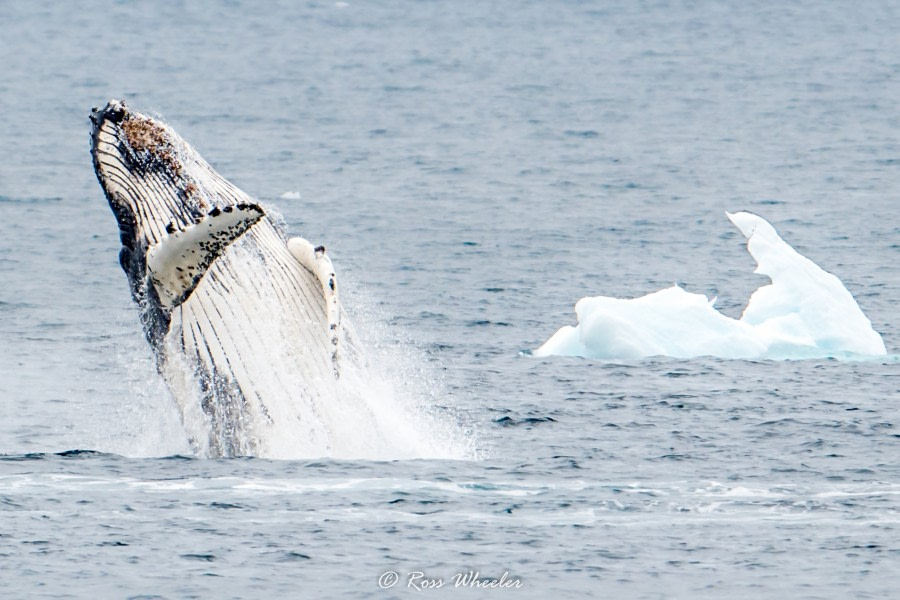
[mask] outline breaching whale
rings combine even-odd
[[[304,435],[328,437],[328,431],[304,416],[328,410],[340,374],[342,354],[350,349],[333,264],[323,248],[298,237],[288,238],[278,220],[261,205],[220,175],[166,124],[130,109],[122,101],[112,100],[104,108],[92,110],[91,150],[95,172],[118,223],[122,248],[118,254],[157,364],[179,406],[195,451],[214,456],[260,455],[266,429],[280,420],[292,421]],[[288,356],[293,372],[287,377],[268,363],[273,356]]]

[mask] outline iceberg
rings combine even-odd
[[[887,354],[884,342],[838,277],[825,271],[786,243],[766,220],[747,211],[726,215],[747,239],[747,248],[757,263],[756,273],[768,276],[772,282],[753,292],[740,320],[729,317],[715,309],[715,301],[675,286],[638,298],[584,297],[576,303],[577,326],[563,326],[532,354],[536,356],[562,355],[604,359],[634,359],[652,356],[688,358],[706,355],[732,359],[768,358],[777,359],[836,357],[857,355],[878,356]]]

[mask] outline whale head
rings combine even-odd
[[[132,250],[144,249],[160,242],[167,234],[196,223],[211,211],[244,202],[252,202],[252,199],[219,175],[172,129],[164,123],[133,110],[120,101],[112,99],[104,108],[94,108],[89,118],[92,123],[91,150],[95,171],[118,223],[123,246]]]
[[[220,176],[177,133],[164,123],[133,110],[120,101],[112,100],[104,108],[92,110],[91,153],[96,174],[118,223],[122,246],[118,259],[127,276],[133,298],[140,307],[147,337],[153,347],[159,347],[169,327],[171,310],[190,296],[210,266],[230,245],[253,227],[266,213],[246,194]]]

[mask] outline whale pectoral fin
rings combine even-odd
[[[289,238],[287,244],[288,250],[300,264],[314,274],[320,282],[324,294],[328,325],[328,334],[334,349],[333,357],[336,361],[337,357],[340,324],[340,307],[338,297],[337,279],[332,262],[326,254],[323,246],[314,247],[308,240],[299,237]]]
[[[232,243],[245,233],[266,214],[257,204],[238,204],[221,209],[216,208],[207,215],[186,228],[179,230],[170,225],[167,229],[168,234],[158,243],[151,246],[147,253],[147,266],[151,280],[164,307],[171,308],[183,302],[189,296],[214,260]]]

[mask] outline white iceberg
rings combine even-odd
[[[564,326],[534,352],[535,356],[560,355],[607,359],[631,359],[660,355],[683,358],[707,355],[725,358],[809,358],[854,355],[886,355],[884,341],[840,280],[797,252],[781,238],[767,221],[746,211],[727,215],[748,239],[747,248],[758,264],[755,272],[769,276],[771,282],[753,293],[740,319],[730,318],[714,309],[715,301],[675,286],[635,299],[620,299],[600,296],[583,298],[575,304],[578,326]]]

